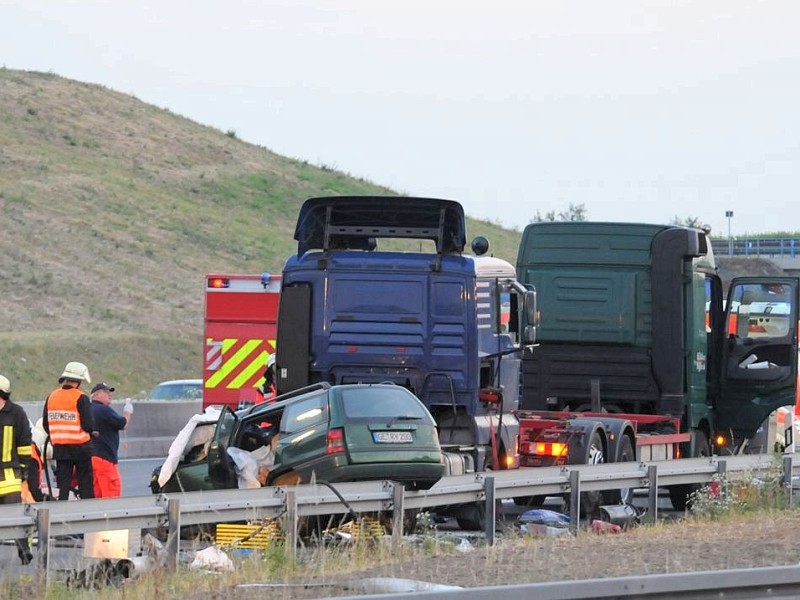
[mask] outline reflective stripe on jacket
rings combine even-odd
[[[26,478],[31,455],[31,437],[29,421],[23,409],[17,405],[7,402],[0,412],[0,496],[21,491],[22,480]]]
[[[78,409],[78,400],[85,394],[78,388],[62,388],[53,391],[46,401],[46,406],[49,434],[53,445],[77,445],[84,444],[90,441],[90,435],[82,427],[81,418]]]

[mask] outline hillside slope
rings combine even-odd
[[[226,134],[109,89],[48,74],[0,69],[0,209],[3,215],[3,232],[0,238],[0,272],[3,278],[0,372],[10,377],[16,399],[42,399],[54,386],[67,360],[86,361],[95,379],[116,383],[118,397],[140,395],[160,379],[201,376],[203,275],[210,272],[278,273],[286,257],[294,250],[293,223],[302,200],[318,195],[394,194],[393,190],[323,167],[282,157],[267,149],[239,141],[232,132]],[[492,240],[496,255],[514,261],[519,234],[482,221],[469,220],[469,236],[485,235]]]

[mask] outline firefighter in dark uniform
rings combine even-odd
[[[266,368],[264,374],[264,381],[259,388],[261,395],[261,399],[255,403],[257,404],[265,402],[272,403],[277,395],[276,384],[275,352],[268,357]]]
[[[21,503],[23,482],[26,481],[31,455],[31,434],[30,423],[24,409],[11,402],[10,381],[4,376],[0,376],[0,504]],[[17,551],[23,565],[29,564],[33,558],[27,537],[16,540]]]
[[[81,499],[94,498],[92,460],[92,439],[94,428],[90,398],[79,388],[82,382],[92,383],[87,366],[79,362],[69,362],[58,381],[62,385],[51,393],[45,402],[43,414],[43,428],[49,434],[56,463],[56,477],[58,489],[58,500],[68,500],[74,470],[77,477],[78,494]]]

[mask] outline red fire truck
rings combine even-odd
[[[261,401],[260,385],[264,382],[264,373],[268,359],[275,351],[277,314],[281,277],[266,273],[259,275],[210,274],[206,276],[205,289],[205,344],[203,374],[203,407],[226,404],[235,409]]]

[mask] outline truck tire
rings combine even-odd
[[[476,503],[464,504],[457,508],[454,514],[457,523],[460,529],[467,531],[485,531],[486,527],[486,511],[484,502],[474,502]],[[496,528],[500,524],[502,512],[502,500],[496,500],[495,504]]]
[[[691,507],[691,495],[702,487],[701,484],[680,484],[682,485],[668,486],[670,500],[674,510],[684,512]],[[695,452],[695,457],[699,457],[710,456],[710,450],[707,437],[703,431],[699,430],[695,430],[692,434],[694,442]]]
[[[587,443],[581,456],[576,456],[576,453],[582,448],[577,444],[571,444],[570,451],[570,464],[601,464],[605,462],[604,449],[601,436],[597,429],[593,429],[590,435]],[[590,492],[581,492],[580,501],[580,517],[590,517],[594,515],[598,512],[598,508],[603,504],[603,494],[600,490]],[[568,494],[566,498],[567,504],[569,501]]]
[[[456,513],[456,520],[459,528],[466,531],[480,531],[484,530],[486,521],[485,516],[485,508],[481,502],[462,505]]]
[[[603,502],[607,505],[630,504],[633,500],[633,488],[621,488],[623,489],[608,490],[603,493]],[[635,456],[633,446],[630,439],[627,435],[622,435],[618,444],[615,460],[616,463],[635,461]]]

